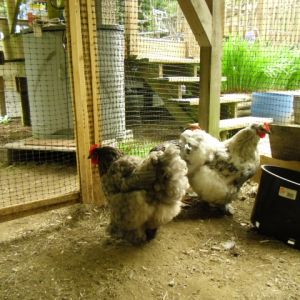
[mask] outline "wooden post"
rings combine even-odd
[[[199,104],[199,120],[198,120],[200,127],[215,136],[219,136],[220,104],[221,76],[221,61],[222,47],[224,16],[224,0],[178,0],[182,10],[185,15],[198,42],[201,48],[200,53],[200,98],[201,100]]]
[[[15,29],[18,13],[19,15],[19,7],[21,3],[21,0],[9,0],[11,1],[6,1],[7,7],[7,13],[8,19],[9,31],[12,35],[13,34],[15,33]]]
[[[90,145],[99,141],[99,128],[94,128],[99,125],[96,120],[99,115],[96,103],[100,99],[99,92],[99,71],[96,66],[97,58],[95,48],[96,20],[95,9],[90,0],[75,0],[73,1],[68,1],[68,25],[70,44],[70,54],[73,84],[73,92],[77,149],[77,157],[80,182],[81,198],[84,203],[102,204],[104,201],[104,195],[102,191],[97,168],[93,166],[88,158]]]
[[[211,46],[212,26],[212,16],[209,10],[209,8],[205,0],[177,0],[192,30],[199,45],[207,47]],[[220,1],[223,2],[223,0]]]
[[[54,2],[50,0],[47,1],[47,5],[48,17],[49,19],[58,18],[60,17],[62,13],[61,10],[57,9],[58,8],[53,7],[52,3]]]
[[[131,56],[137,56],[138,54],[139,43],[138,26],[138,0],[125,0],[125,34],[126,52],[126,56],[127,58]]]

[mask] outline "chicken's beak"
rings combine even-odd
[[[262,127],[265,133],[270,134],[271,134],[271,132],[270,127],[268,123],[264,123],[263,127]]]

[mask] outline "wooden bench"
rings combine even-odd
[[[250,94],[222,94],[220,98],[220,104],[228,107],[229,116],[232,118],[237,118],[238,114],[238,105],[242,103],[246,103],[251,101],[251,99],[252,99]],[[180,104],[184,104],[192,106],[198,106],[199,104],[199,99],[198,97],[196,98],[185,98],[171,99],[171,101],[176,102]]]
[[[270,123],[274,122],[272,118],[268,118],[258,117],[247,116],[247,117],[234,118],[230,119],[226,119],[220,120],[219,127],[219,131],[221,140],[223,140],[227,138],[228,132],[232,130],[241,129],[251,125],[251,124],[256,123],[263,123],[265,122]]]
[[[157,56],[151,57],[145,57],[141,58],[137,57],[137,61],[142,64],[150,64],[158,66],[158,72],[159,78],[164,78],[164,65],[183,65],[181,64],[188,65],[192,65],[193,67],[193,72],[194,76],[197,76],[197,71],[199,66],[200,60],[199,58],[189,58],[165,56]]]
[[[199,76],[172,76],[168,77],[163,77],[153,78],[153,80],[157,80],[161,81],[177,83],[186,83],[184,82],[192,83],[196,83],[200,82],[200,80]],[[227,78],[223,76],[221,79],[222,81],[223,82],[227,80]]]

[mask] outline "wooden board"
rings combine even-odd
[[[163,77],[153,78],[153,80],[158,80],[162,81],[178,83],[191,82],[200,82],[200,78],[197,76],[173,76],[171,77]],[[221,80],[224,81],[228,80],[223,76]]]
[[[295,160],[300,161],[300,125],[295,124],[285,125],[271,124],[271,131],[270,140],[272,155],[272,157],[279,159],[288,160]]]
[[[24,144],[27,145],[46,146],[51,146],[68,147],[76,147],[76,144],[74,139],[41,139],[29,138],[24,140]]]
[[[26,203],[3,208],[0,209],[0,222],[1,222],[13,219],[17,217],[22,217],[36,213],[39,213],[47,210],[51,208],[58,207],[63,205],[67,205],[79,202],[80,196],[80,192],[73,192],[68,194],[52,198],[39,200]]]
[[[176,57],[168,56],[154,55],[156,56],[142,57],[137,57],[137,60],[140,60],[140,62],[144,63],[153,63],[172,64],[199,64],[200,62],[200,58],[194,58]]]
[[[15,141],[15,142],[8,143],[3,146],[3,148],[11,150],[24,150],[45,151],[70,152],[75,152],[76,148],[75,141],[73,140],[35,140],[30,138],[30,139],[27,144],[27,139]]]
[[[265,118],[248,116],[248,117],[235,118],[229,119],[220,120],[220,131],[230,130],[235,129],[243,128],[249,126],[254,123],[262,123],[266,122],[270,123],[274,121],[273,120],[272,118]]]
[[[298,161],[288,161],[284,160],[276,159],[275,158],[262,155],[261,154],[260,161],[260,165],[272,165],[276,166],[290,169],[298,171],[300,171],[300,162]],[[259,183],[261,175],[262,172],[260,168],[259,169],[256,173],[252,178],[252,180],[258,183]]]
[[[222,94],[220,98],[220,104],[242,103],[244,103],[250,101],[251,101],[251,95],[245,94]],[[185,98],[171,99],[172,101],[180,103],[184,103],[188,104],[192,106],[197,105],[199,105],[199,97],[194,97],[196,98]]]

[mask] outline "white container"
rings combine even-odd
[[[100,70],[100,94],[101,100],[100,105],[101,117],[101,134],[103,140],[118,139],[122,139],[126,137],[125,110],[125,91],[124,78],[125,74],[124,70],[125,48],[124,32],[123,27],[116,25],[101,25],[97,31],[97,37],[99,48]]]
[[[23,34],[23,41],[25,60],[25,66],[27,79],[31,121],[33,137],[37,138],[56,138],[59,136],[73,136],[73,123],[72,100],[70,92],[70,86],[67,62],[67,54],[64,49],[64,29],[59,30],[43,31],[42,37],[37,37],[31,32]]]

